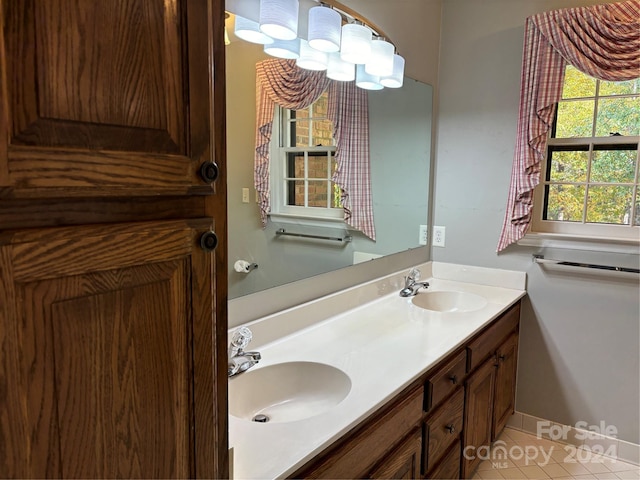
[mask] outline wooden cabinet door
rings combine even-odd
[[[217,418],[226,407],[226,376],[214,346],[221,344],[213,327],[213,255],[202,250],[199,244],[201,233],[210,230],[211,219],[22,231],[0,238],[0,406],[0,469],[3,477],[26,478],[218,478],[224,471],[213,448],[226,440],[226,418]]]
[[[388,454],[382,463],[371,472],[369,474],[368,478],[375,479],[406,479],[408,480],[420,478],[420,458],[422,447],[422,437],[420,429],[416,429],[413,433],[408,436],[394,451]]]
[[[179,194],[211,191],[211,187],[198,177],[201,164],[212,161],[212,125],[216,125],[216,134],[224,138],[223,105],[213,106],[212,97],[224,101],[223,67],[222,31],[224,0],[122,0],[117,2],[82,0],[0,0],[0,71],[3,75],[0,85],[0,197],[37,197],[78,196]]]
[[[492,440],[495,441],[506,425],[510,416],[514,411],[517,368],[518,334],[514,332],[497,350],[498,367],[496,371],[494,408],[493,415]]]
[[[462,478],[469,478],[482,459],[478,454],[478,447],[489,446],[491,442],[493,401],[494,401],[495,372],[496,368],[494,359],[490,358],[473,374],[469,377],[466,383],[463,445]]]

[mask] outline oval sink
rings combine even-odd
[[[342,371],[329,365],[312,362],[288,362],[251,370],[229,380],[229,411],[231,415],[242,419],[274,423],[290,422],[312,417],[327,411],[342,401],[351,390],[351,379]]]
[[[468,312],[478,310],[484,307],[488,303],[485,299],[478,295],[470,293],[457,291],[430,291],[420,293],[412,298],[413,304],[419,307],[436,312]]]

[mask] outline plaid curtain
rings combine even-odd
[[[548,132],[554,117],[557,103],[561,98],[566,64],[570,64],[585,73],[601,80],[614,81],[630,80],[640,76],[640,0],[632,0],[619,3],[564,9],[538,14],[527,19],[525,29],[517,136],[506,211],[497,251],[501,251],[524,236],[530,224],[533,205],[533,190],[540,180],[541,161],[545,158]]]
[[[334,122],[334,136],[336,140],[336,159],[338,167],[333,180],[341,189],[345,220],[350,225],[360,230],[366,235],[375,240],[372,203],[370,195],[368,105],[366,93],[355,87],[355,82],[334,82],[327,78],[324,72],[315,72],[298,68],[293,60],[269,59],[256,63],[256,143],[254,165],[254,179],[259,198],[260,213],[263,227],[267,225],[267,216],[270,210],[269,151],[276,104],[289,109],[301,109],[310,106],[329,86],[329,119]]]
[[[369,124],[368,111],[368,97],[366,91],[357,87],[354,82],[332,82],[329,92],[328,118],[334,123],[334,137],[336,141],[336,153],[337,169],[334,173],[332,180],[341,188],[341,201],[345,214],[344,219],[347,224],[359,230],[375,241],[375,231],[370,180]]]

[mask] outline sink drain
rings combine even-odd
[[[261,414],[257,414],[257,415],[253,417],[252,421],[260,423],[265,423],[269,421],[269,417],[267,415]]]

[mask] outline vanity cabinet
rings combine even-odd
[[[441,361],[380,410],[293,474],[290,478],[418,478],[449,479],[468,478],[481,459],[468,460],[463,453],[470,451],[472,457],[478,447],[490,444],[501,432],[513,411],[514,403],[520,307],[517,303],[459,348]]]
[[[517,368],[517,355],[520,308],[519,302],[506,312],[485,331],[469,343],[467,348],[470,373],[465,385],[465,426],[463,440],[462,478],[469,478],[482,459],[477,455],[479,447],[489,446],[501,433],[514,410],[515,400],[515,388]]]
[[[422,408],[424,400],[424,388],[418,387],[401,394],[372,418],[330,447],[329,451],[322,454],[289,478],[322,478],[343,479],[366,478],[396,478],[395,475],[410,475],[405,478],[418,478],[414,475],[419,472],[419,460],[422,438],[418,444],[417,434],[422,416]]]
[[[227,282],[225,160],[224,0],[123,0],[116,2],[89,0],[0,0],[0,265],[0,473],[7,478],[228,478],[226,322]]]

